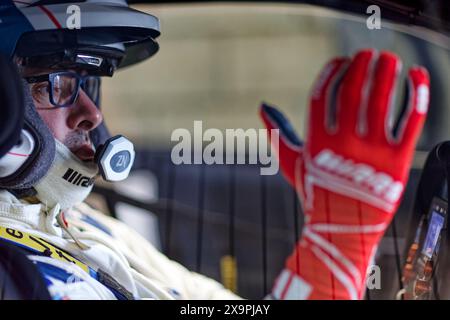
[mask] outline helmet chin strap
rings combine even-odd
[[[96,177],[98,173],[98,168],[96,164],[92,162],[83,162],[76,157],[64,144],[55,139],[56,151],[54,162],[47,173],[34,187],[37,193],[36,196],[41,202],[49,208],[53,208],[58,203],[63,211],[68,209],[84,200],[88,196],[92,189]]]
[[[51,167],[46,176],[37,183],[34,187],[37,193],[36,196],[42,203],[52,209],[57,203],[61,206],[61,210],[65,210],[83,201],[88,196],[92,189],[96,177],[100,173],[105,181],[121,181],[128,177],[130,171],[134,160],[135,154],[133,145],[129,140],[122,136],[116,136],[109,139],[97,149],[94,162],[84,162],[80,160],[63,144],[55,139],[56,149],[55,159]]]

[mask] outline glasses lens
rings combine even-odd
[[[75,97],[77,93],[78,85],[78,80],[75,75],[67,74],[57,74],[53,79],[52,88],[52,92],[53,102],[57,105],[61,106],[65,105],[72,104]]]
[[[97,104],[99,99],[100,89],[100,78],[96,76],[88,76],[90,77],[86,77],[84,83],[82,87],[85,92],[94,103]]]

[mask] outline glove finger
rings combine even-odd
[[[369,139],[372,143],[387,142],[390,138],[390,127],[388,123],[389,112],[392,108],[395,101],[395,94],[396,84],[398,80],[398,76],[401,70],[401,60],[394,54],[387,52],[382,52],[376,64],[374,75],[372,79],[372,84],[366,105],[367,105],[367,116],[364,115],[364,106],[362,110],[360,133],[367,134]]]
[[[311,131],[318,132],[325,132],[331,121],[329,117],[331,113],[329,112],[330,106],[334,100],[334,93],[345,70],[350,59],[346,57],[340,57],[332,60],[323,68],[313,88],[311,98],[309,120],[310,134],[311,136]]]
[[[272,150],[272,152],[276,152],[283,173],[286,177],[289,183],[293,186],[295,186],[295,163],[299,156],[300,156],[303,144],[296,134],[293,128],[285,116],[275,108],[264,103],[260,106],[260,115],[268,131],[268,135],[271,140],[279,137],[278,150]],[[278,133],[272,129],[278,129]],[[272,144],[272,147],[276,147],[276,144]],[[278,136],[273,136],[275,134]]]
[[[409,99],[408,104],[401,118],[400,118],[395,139],[403,149],[414,151],[414,147],[420,134],[424,124],[429,105],[429,88],[430,84],[428,72],[424,67],[414,67],[409,70],[408,83]]]
[[[355,55],[346,72],[338,88],[337,97],[334,101],[337,101],[335,113],[333,117],[333,106],[330,111],[331,113],[330,117],[331,119],[335,118],[333,123],[330,124],[333,131],[336,130],[345,135],[354,135],[357,127],[358,119],[360,112],[360,107],[364,98],[365,92],[367,92],[370,81],[373,65],[376,60],[377,53],[374,49],[361,50]]]

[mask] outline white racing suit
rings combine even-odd
[[[147,241],[124,223],[100,213],[83,203],[65,212],[65,228],[61,228],[61,221],[56,218],[59,208],[46,209],[43,204],[30,204],[20,201],[7,191],[3,190],[0,193],[0,241],[7,241],[25,249],[29,258],[41,271],[53,299],[226,299],[224,300],[240,298],[214,280],[188,270],[181,265],[167,258]]]

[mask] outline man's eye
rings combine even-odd
[[[48,95],[49,93],[48,87],[49,88],[48,84],[43,84],[41,85],[36,85],[33,89],[34,92],[40,95]]]
[[[41,104],[48,104],[49,102],[49,88],[48,84],[43,83],[45,84],[37,84],[32,87],[31,91],[33,99],[37,102]]]

